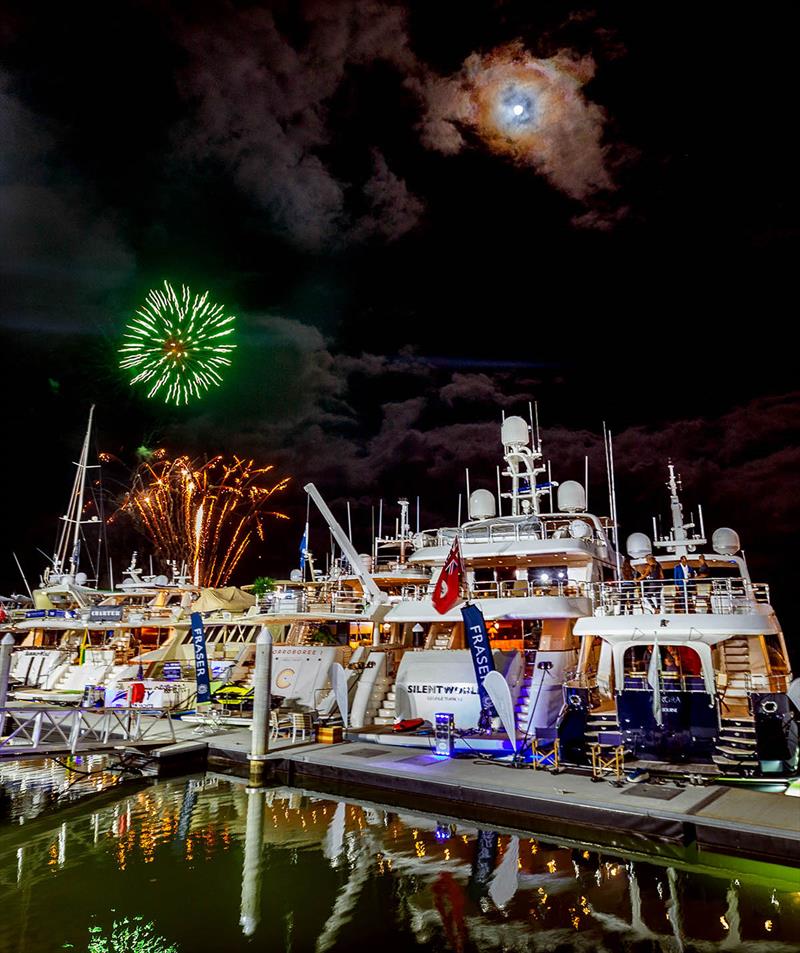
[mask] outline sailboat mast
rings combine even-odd
[[[86,433],[83,444],[79,465],[79,493],[77,501],[77,508],[75,514],[75,522],[73,540],[73,546],[70,564],[70,572],[74,574],[78,571],[80,539],[80,530],[84,499],[91,430],[95,405],[91,405]]]
[[[62,517],[64,524],[53,561],[54,569],[59,572],[64,572],[66,568],[67,554],[70,537],[70,525],[73,525],[72,540],[72,549],[69,561],[69,571],[72,575],[77,572],[79,560],[81,515],[83,510],[91,431],[95,404],[90,409],[87,428],[79,460],[76,465],[77,470],[66,514]]]

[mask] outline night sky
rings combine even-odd
[[[35,547],[51,551],[90,403],[97,403],[97,447],[133,464],[140,445],[199,455],[238,451],[294,477],[282,505],[291,516],[241,570],[240,584],[259,571],[283,576],[295,563],[305,508],[302,484],[312,478],[342,519],[345,499],[352,500],[357,546],[367,549],[371,504],[421,495],[423,525],[453,524],[466,464],[476,486],[494,487],[501,411],[522,414],[537,399],[554,480],[582,479],[584,453],[591,455],[590,509],[607,512],[600,434],[604,418],[614,433],[622,533],[649,529],[652,513],[666,514],[666,460],[671,455],[683,476],[687,512],[703,502],[707,528],[730,524],[739,531],[754,577],[773,582],[775,602],[791,641],[794,542],[798,530],[799,401],[794,336],[798,235],[795,50],[797,9],[767,5],[746,22],[695,4],[618,4],[594,7],[542,2],[437,2],[118,3],[5,3],[0,18],[0,329],[2,333],[3,491],[0,591],[20,590],[12,548],[33,580],[44,564]],[[237,352],[223,387],[186,409],[147,400],[117,367],[121,331],[150,288],[166,279],[210,292],[238,316]],[[493,96],[512,84],[538,124],[529,140],[499,125]],[[118,565],[127,559],[134,538],[123,532],[109,540]],[[312,526],[312,549],[328,549],[319,518]],[[121,469],[103,475],[108,493],[118,492]]]

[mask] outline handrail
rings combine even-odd
[[[310,598],[305,590],[293,590],[289,592],[269,593],[258,602],[259,612],[276,615],[285,613],[313,615],[320,612],[333,613],[344,613],[358,615],[365,614],[366,602],[362,596],[355,595],[352,589],[338,588],[319,591]]]
[[[37,749],[41,743],[67,748],[74,753],[82,742],[107,745],[113,739],[137,743],[152,735],[154,727],[166,719],[172,741],[176,740],[175,729],[169,709],[142,707],[113,707],[96,709],[35,706],[0,708],[0,727],[10,720],[15,726],[9,734],[0,738],[0,754],[12,751],[16,753]],[[155,716],[143,722],[143,716]]]
[[[573,598],[586,596],[585,583],[568,580],[559,580],[548,583],[526,580],[503,580],[499,581],[476,582],[471,586],[462,586],[461,597],[467,599],[524,598],[551,596]],[[430,597],[434,589],[434,585],[411,585],[401,588],[401,599],[411,601],[421,601]]]
[[[769,585],[738,578],[728,578],[690,579],[685,582],[673,579],[644,579],[638,580],[619,580],[590,584],[589,589],[595,604],[594,615],[613,615],[659,613],[738,614],[753,612],[756,605],[769,605]]]
[[[505,522],[500,518],[490,519],[483,523],[470,525],[446,532],[438,531],[426,531],[420,534],[421,548],[440,547],[450,546],[456,536],[464,543],[523,541],[542,541],[552,539],[572,539],[568,532],[570,524],[576,519],[581,519],[580,515],[561,518],[542,518],[531,515],[528,519],[517,522]],[[589,519],[582,520],[592,531],[590,536],[581,539],[585,542],[600,543],[606,542]]]

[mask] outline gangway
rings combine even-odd
[[[95,751],[126,745],[175,743],[176,739],[174,724],[169,710],[161,708],[129,707],[114,707],[95,709],[31,706],[0,707],[0,758],[15,758],[43,756],[59,752]]]

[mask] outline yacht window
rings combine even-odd
[[[528,568],[528,580],[532,583],[543,586],[551,586],[566,582],[568,577],[567,568],[563,565],[557,566],[540,566]]]
[[[770,674],[788,674],[789,669],[787,660],[784,653],[780,638],[776,633],[770,633],[764,636],[764,642],[766,650],[770,672]]]

